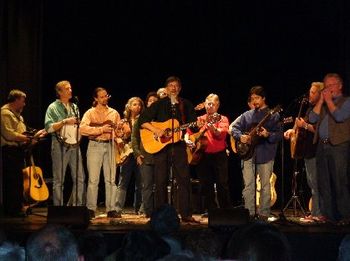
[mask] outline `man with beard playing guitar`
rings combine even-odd
[[[243,195],[245,203],[245,207],[249,210],[251,217],[255,217],[258,214],[260,219],[267,221],[270,214],[270,203],[271,199],[270,186],[270,177],[273,171],[274,159],[276,154],[278,142],[282,139],[283,134],[279,122],[279,113],[271,113],[266,103],[266,97],[265,92],[262,86],[255,86],[250,89],[249,95],[254,108],[242,114],[240,119],[236,122],[232,128],[232,133],[237,143],[238,154],[240,154],[240,144],[248,147],[251,152],[242,156],[244,166],[242,171],[243,173],[244,184]],[[261,184],[259,210],[259,214],[257,211],[255,200],[255,187],[256,173],[259,173]],[[260,126],[260,127],[255,130],[254,126]],[[250,131],[249,135],[245,133]]]

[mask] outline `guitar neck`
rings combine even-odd
[[[283,110],[282,109],[280,106],[281,105],[277,105],[274,109],[268,111],[266,115],[263,118],[249,133],[250,136],[254,136],[255,135],[257,130],[262,127],[265,122],[274,114]]]
[[[268,112],[260,122],[249,132],[249,135],[252,136],[256,133],[257,130],[263,126],[263,125],[270,117],[272,115],[271,112]]]
[[[185,130],[188,128],[194,127],[198,125],[197,124],[196,122],[189,122],[191,123],[184,124],[175,128],[174,127],[174,132],[177,132]]]
[[[301,116],[302,110],[304,106],[307,102],[306,98],[303,98],[303,100],[301,102],[298,113],[297,118],[299,119]],[[294,124],[293,129],[296,130],[297,128],[296,124]]]

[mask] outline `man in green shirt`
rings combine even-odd
[[[85,187],[84,183],[85,177],[82,162],[82,158],[79,143],[79,134],[78,130],[79,116],[79,110],[77,105],[71,102],[72,96],[72,89],[69,81],[61,81],[56,84],[55,90],[58,98],[48,106],[45,117],[45,128],[47,132],[51,134],[52,139],[51,148],[53,183],[53,202],[54,206],[63,206],[63,191],[65,176],[68,163],[69,165],[73,183],[72,196],[72,205],[79,206],[83,205],[83,198]]]

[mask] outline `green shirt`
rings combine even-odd
[[[45,117],[45,128],[48,133],[53,133],[54,131],[52,127],[53,124],[57,122],[61,121],[66,118],[73,117],[77,116],[79,119],[79,110],[77,105],[73,103],[69,103],[68,110],[66,107],[58,98],[57,100],[50,104],[47,109]]]
[[[26,131],[26,126],[24,122],[23,117],[18,113],[10,110],[9,104],[7,104],[1,107],[1,146],[9,145],[14,146],[19,146],[20,142],[16,141],[18,136],[24,132]]]

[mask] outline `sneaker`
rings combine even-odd
[[[108,211],[107,213],[107,217],[110,218],[121,218],[122,217],[121,214],[114,210],[112,211]]]
[[[313,223],[317,221],[318,220],[314,219],[318,217],[314,217],[311,215],[307,215],[309,216],[306,216],[302,218],[301,217],[299,221],[303,223]]]
[[[274,216],[269,216],[267,221],[270,222],[274,222],[278,220],[278,218]]]

